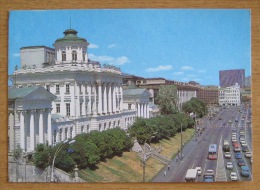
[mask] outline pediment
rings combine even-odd
[[[40,87],[35,90],[31,92],[31,93],[24,97],[24,100],[48,100],[52,101],[57,98],[56,96],[49,92],[44,88],[42,87]]]

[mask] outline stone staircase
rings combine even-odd
[[[139,153],[139,155],[143,160],[144,156],[145,156],[145,160],[146,160],[151,157],[152,157],[161,162],[165,164],[167,164],[171,161],[166,157],[159,154],[159,153],[161,150],[161,148],[157,148],[157,149],[152,148],[149,144],[146,143],[144,146],[143,151]],[[145,155],[144,154],[145,151]]]

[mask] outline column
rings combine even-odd
[[[143,108],[143,103],[141,103],[141,116],[139,117],[143,117],[144,109],[143,110],[144,106]]]
[[[111,92],[112,94],[111,90],[112,86],[111,88],[111,83],[109,83],[108,86],[108,111],[111,115],[112,111],[112,99]]]
[[[144,103],[144,118],[147,118],[146,113],[147,115],[147,105],[148,104]]]
[[[141,117],[141,112],[140,103],[137,103],[138,107],[138,117]]]
[[[100,82],[98,82],[98,114],[100,114],[101,116],[102,112],[102,87],[101,89],[102,85],[101,87],[102,83]]]
[[[104,88],[103,99],[103,109],[104,107],[103,113],[106,114],[107,114],[107,91],[106,87],[107,83],[102,84],[104,85],[103,90]]]
[[[82,85],[81,88],[83,89],[81,89],[83,93],[83,97],[84,103],[82,103],[82,115],[86,116],[87,115],[87,111],[86,108],[88,101],[87,103],[86,94],[87,91],[86,90],[86,85]]]
[[[96,84],[94,84],[93,83],[92,88],[94,92],[94,97],[93,106],[92,110],[94,116],[95,115],[97,114],[97,95]]]
[[[116,91],[115,84],[113,84],[113,103],[112,101],[113,107],[112,112],[115,113],[116,111]]]
[[[48,144],[51,145],[52,145],[52,135],[51,120],[51,109],[48,109],[47,112],[48,112],[47,125],[47,129],[48,133],[47,131],[48,137]]]
[[[87,84],[88,100],[89,98],[88,105],[88,110],[85,111],[90,115],[92,113],[91,106],[92,101],[91,98],[91,84]]]
[[[122,111],[123,109],[123,93],[122,86],[119,87],[120,91],[120,109],[118,110]],[[121,85],[122,85],[122,84],[121,83]]]
[[[116,110],[118,113],[119,109],[119,96],[118,83],[116,86]]]
[[[23,151],[25,150],[25,132],[24,117],[24,111],[20,111],[20,146]]]
[[[35,136],[34,125],[34,116],[35,110],[30,110],[30,151],[34,151],[35,145],[35,138],[34,134]]]
[[[149,102],[147,105],[147,118],[149,118]]]
[[[43,144],[44,143],[44,139],[43,124],[43,110],[39,110],[39,143]]]

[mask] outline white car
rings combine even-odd
[[[214,175],[214,170],[210,169],[209,169],[206,171],[207,175]]]
[[[233,181],[237,181],[238,179],[236,172],[231,172],[230,177],[231,180]]]
[[[252,153],[248,151],[249,152],[245,152],[245,157],[247,158],[251,158],[252,157]]]
[[[241,145],[242,144],[246,144],[245,140],[240,140]]]
[[[232,162],[227,162],[226,167],[227,169],[231,169],[232,170],[233,169],[233,165]]]
[[[238,141],[237,140],[237,139],[232,137],[231,141],[234,142]]]
[[[248,146],[247,143],[241,143],[241,146],[244,147]]]
[[[225,152],[224,157],[227,158],[231,158],[231,153],[229,152]]]

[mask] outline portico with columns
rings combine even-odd
[[[149,108],[149,100],[150,94],[148,90],[144,89],[125,89],[123,92],[124,96],[123,94],[124,101],[123,104],[124,105],[124,109],[129,110],[136,110],[136,117],[148,118],[150,117]]]
[[[9,118],[9,129],[11,129],[9,135],[13,137],[11,145],[12,144],[9,148],[10,151],[13,151],[19,145],[24,152],[33,152],[35,149],[37,144],[42,143],[47,143],[52,146],[53,131],[51,123],[51,102],[57,97],[47,91],[42,87],[28,87],[26,88],[19,88],[9,89],[8,95],[8,99],[9,105],[8,109],[13,116]],[[10,119],[14,121],[15,122],[10,122]]]

